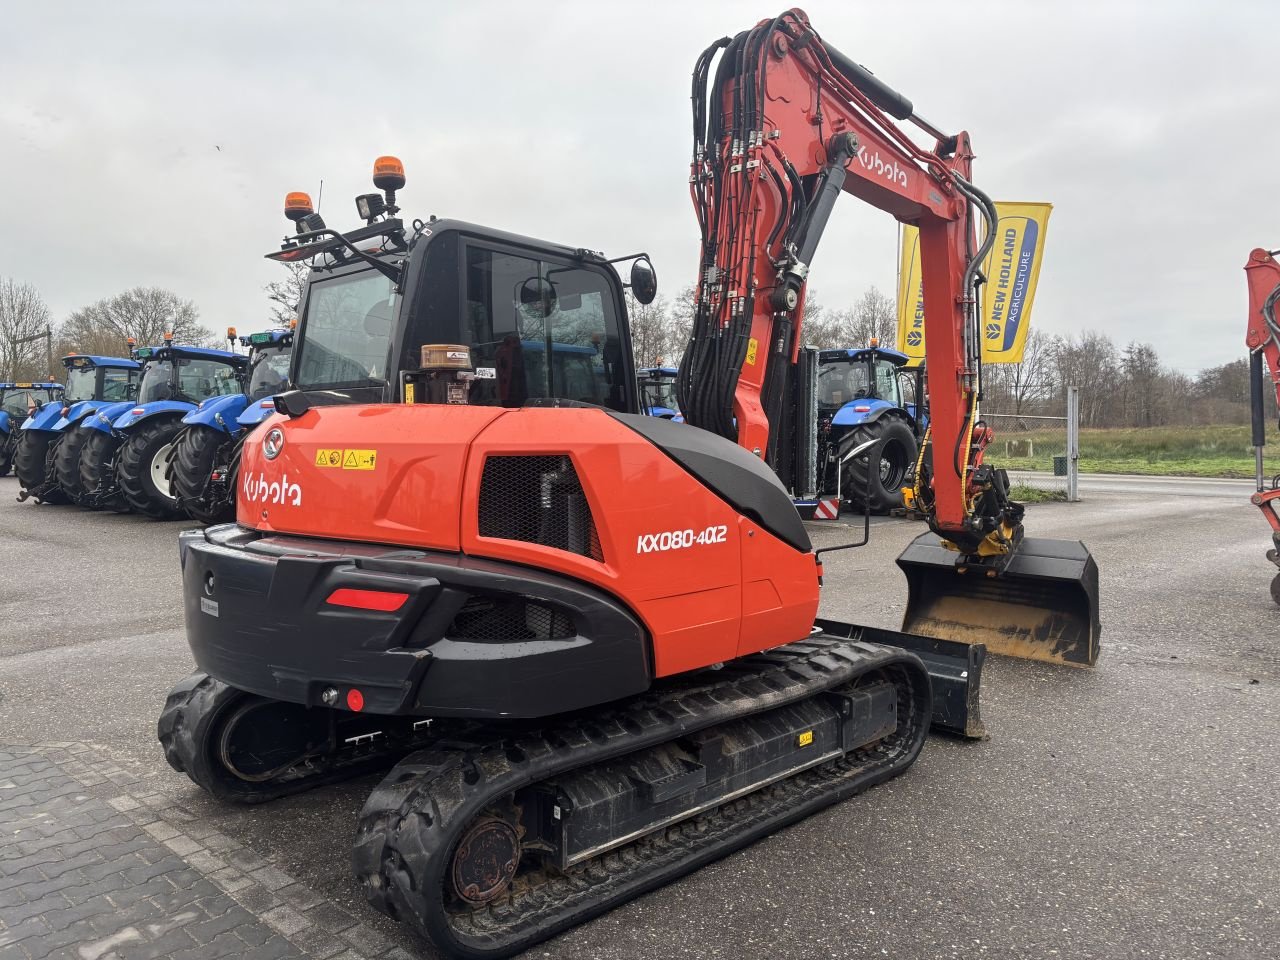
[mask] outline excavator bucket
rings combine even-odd
[[[936,534],[926,533],[914,540],[896,560],[908,579],[908,601],[903,626],[905,632],[954,641],[985,644],[991,653],[1076,666],[1092,666],[1096,662],[1099,645],[1098,567],[1083,542],[1025,537],[1000,571],[980,564],[966,564],[955,552],[944,548]]]

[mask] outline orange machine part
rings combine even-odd
[[[656,676],[676,674],[803,638],[808,634],[817,611],[818,589],[813,553],[796,551],[738,512],[652,443],[601,410],[378,405],[314,408],[295,420],[274,416],[244,448],[238,514],[241,524],[265,531],[451,551],[527,565],[587,582],[623,600],[650,630]],[[603,559],[598,560],[535,543],[479,536],[478,504],[485,458],[502,454],[567,455],[573,463],[593,515]],[[266,461],[261,440],[274,427],[285,433],[285,445],[276,460]],[[334,450],[342,450],[343,466],[328,465]],[[373,468],[358,469],[372,454]]]

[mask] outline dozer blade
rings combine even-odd
[[[896,560],[908,579],[909,596],[903,626],[905,632],[965,643],[982,643],[995,654],[1076,666],[1093,666],[1099,654],[1098,568],[1083,542],[1025,537],[1001,569],[980,563],[966,563],[954,552],[943,548],[937,535],[927,532],[916,539]]]

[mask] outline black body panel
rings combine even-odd
[[[288,702],[320,705],[322,691],[333,686],[342,705],[350,688],[360,690],[366,712],[397,715],[529,718],[552,715],[641,692],[649,686],[652,674],[648,637],[638,620],[612,598],[584,584],[535,569],[441,553],[290,537],[266,537],[229,525],[180,534],[188,641],[198,668],[233,687]],[[325,601],[338,588],[392,591],[409,595],[401,608],[391,613],[330,605]]]

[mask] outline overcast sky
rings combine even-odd
[[[322,212],[332,227],[357,225],[352,197],[368,190],[372,158],[392,152],[406,164],[405,215],[455,217],[617,255],[648,249],[669,296],[690,283],[696,268],[697,234],[686,186],[691,137],[689,82],[694,59],[708,43],[782,11],[781,3],[738,2],[332,3],[5,3],[0,50],[0,274],[37,285],[58,319],[86,303],[136,285],[162,285],[196,301],[208,327],[261,328],[267,314],[262,288],[281,268],[261,258],[284,234],[283,194],[324,184]],[[1278,3],[914,3],[811,0],[803,5],[821,36],[912,98],[919,112],[940,126],[973,135],[976,182],[997,200],[1044,200],[1054,204],[1033,324],[1053,334],[1088,328],[1155,344],[1164,362],[1187,373],[1242,356],[1246,298],[1242,266],[1254,246],[1280,247],[1276,173],[1280,160],[1280,96],[1277,92]],[[810,278],[826,305],[844,307],[871,283],[892,294],[896,282],[895,223],[849,197],[837,209]]]

